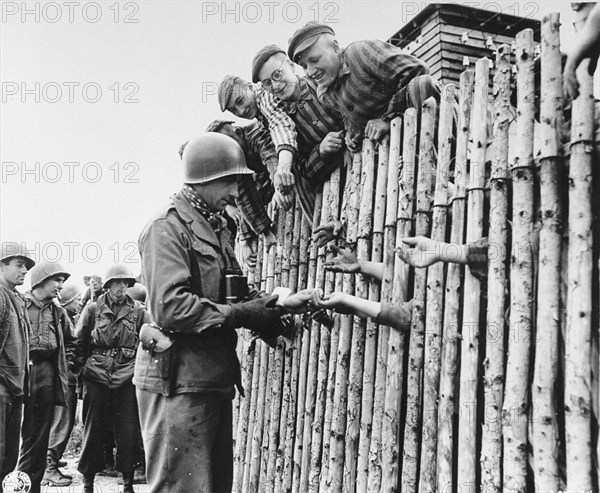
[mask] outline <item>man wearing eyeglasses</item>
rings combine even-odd
[[[275,45],[268,45],[259,51],[254,58],[252,66],[252,82],[261,82],[262,87],[270,91],[275,101],[282,100],[284,110],[294,122],[298,138],[298,154],[292,170],[295,178],[297,194],[304,213],[311,225],[314,211],[315,193],[316,186],[328,179],[332,172],[343,163],[343,122],[340,114],[334,111],[326,111],[318,99],[316,85],[302,75],[298,74],[294,65],[282,49]]]

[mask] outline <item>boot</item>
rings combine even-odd
[[[134,471],[126,473],[125,472],[122,474],[123,478],[123,493],[134,493],[133,485],[134,477]]]
[[[47,466],[42,480],[42,484],[45,485],[57,487],[63,487],[71,485],[72,482],[71,479],[62,476],[58,469],[56,462],[50,457],[47,457]]]
[[[84,485],[82,493],[94,493],[94,483],[95,475],[87,475],[85,476],[84,477]]]

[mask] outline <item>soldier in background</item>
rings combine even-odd
[[[22,416],[22,408],[27,372],[29,322],[23,298],[15,288],[24,283],[25,275],[36,263],[18,243],[2,243],[0,262],[0,363],[4,371],[0,374],[0,485],[8,473],[12,472],[17,464],[19,449],[19,438]]]
[[[126,291],[135,284],[135,278],[128,268],[122,265],[115,265],[109,269],[103,288],[107,291],[83,310],[78,324],[77,335],[77,353],[78,363],[83,366],[82,373],[84,388],[83,398],[84,436],[78,469],[84,476],[84,493],[93,493],[94,476],[105,467],[104,446],[106,442],[106,424],[111,423],[117,451],[115,469],[123,474],[124,493],[133,493],[134,470],[139,461],[139,421],[135,389],[132,383],[136,351],[139,341],[138,333],[142,324],[151,322],[145,307],[130,297]]]
[[[73,371],[68,371],[68,389],[66,395],[66,406],[55,406],[54,413],[54,419],[50,433],[47,455],[47,465],[42,483],[51,486],[58,486],[63,482],[63,478],[72,479],[70,475],[64,473],[58,468],[66,466],[66,462],[62,458],[75,423],[77,402],[76,388],[77,384],[77,378]],[[60,294],[60,305],[67,311],[73,330],[76,325],[81,306],[81,300],[82,296],[80,290],[76,285],[71,284],[64,287]]]
[[[66,311],[56,299],[63,288],[63,283],[71,276],[58,263],[43,262],[34,266],[31,272],[31,291],[26,293],[25,301],[31,326],[29,353],[30,361],[30,384],[29,395],[24,398],[24,415],[21,433],[22,441],[18,466],[18,470],[28,474],[32,482],[31,493],[39,493],[46,466],[49,437],[53,421],[55,405],[65,406],[67,401],[68,387],[68,363],[72,365],[74,344],[70,319]],[[64,477],[56,477],[55,486],[69,486],[72,480]]]

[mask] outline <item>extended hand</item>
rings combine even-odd
[[[320,247],[324,246],[326,243],[339,237],[343,229],[344,225],[339,221],[333,221],[317,227],[313,231],[313,239],[319,248]]]
[[[295,183],[295,179],[291,171],[291,165],[280,165],[277,170],[274,176],[274,186],[275,190],[280,191],[284,195],[289,194],[292,190]]]
[[[294,196],[293,192],[286,195],[284,195],[279,191],[275,191],[272,199],[278,207],[284,210],[289,210],[293,206],[294,202]]]
[[[330,245],[330,251],[336,254],[336,257],[324,263],[324,268],[333,272],[354,273],[360,272],[361,268],[360,263],[355,254],[348,249],[341,248],[335,245]]]
[[[299,313],[303,313],[310,310],[313,306],[313,294],[316,289],[304,289],[295,294],[291,295],[287,298],[283,304],[283,308],[286,312],[298,314]]]
[[[346,304],[346,295],[341,292],[334,292],[328,295],[329,296],[324,296],[322,290],[315,290],[313,297],[313,303],[321,308],[332,309],[339,313],[346,314],[353,313],[349,309]]]
[[[404,238],[402,242],[411,247],[411,248],[401,247],[396,248],[396,252],[403,261],[412,266],[420,268],[427,267],[440,260],[438,254],[439,247],[438,242],[423,236]]]
[[[268,229],[264,234],[264,244],[266,248],[267,252],[274,246],[277,244],[277,240],[274,234],[271,230],[272,229]]]

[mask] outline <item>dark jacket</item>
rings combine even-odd
[[[134,382],[138,388],[153,392],[167,394],[192,392],[205,394],[209,398],[233,398],[234,386],[240,382],[239,363],[236,352],[237,335],[234,329],[231,305],[224,304],[224,283],[226,267],[240,268],[229,244],[230,232],[225,228],[218,234],[179,192],[172,197],[172,202],[147,224],[141,234],[139,241],[143,277],[148,288],[148,305],[153,320],[164,330],[171,332],[175,343],[168,351],[153,356],[147,351],[139,349],[136,360]]]
[[[77,349],[78,363],[83,366],[82,374],[86,378],[105,385],[111,388],[119,388],[131,382],[133,377],[136,350],[139,342],[139,330],[144,323],[150,322],[150,318],[145,308],[137,301],[126,295],[125,300],[120,306],[110,302],[109,293],[103,293],[97,301],[85,307],[80,317],[77,332]]]
[[[68,389],[68,380],[69,368],[73,363],[75,344],[70,319],[65,309],[59,305],[56,300],[52,300],[51,302],[44,306],[44,310],[49,308],[52,312],[52,317],[56,331],[56,335],[58,346],[58,351],[51,358],[56,370],[56,376],[54,382],[54,392],[55,404],[63,406],[67,404],[65,399]],[[25,304],[28,312],[29,320],[38,319],[40,312],[39,301],[35,299],[32,292],[25,293]]]
[[[24,395],[27,382],[29,323],[24,301],[19,293],[10,289],[0,282],[0,383],[11,395],[20,396]]]

